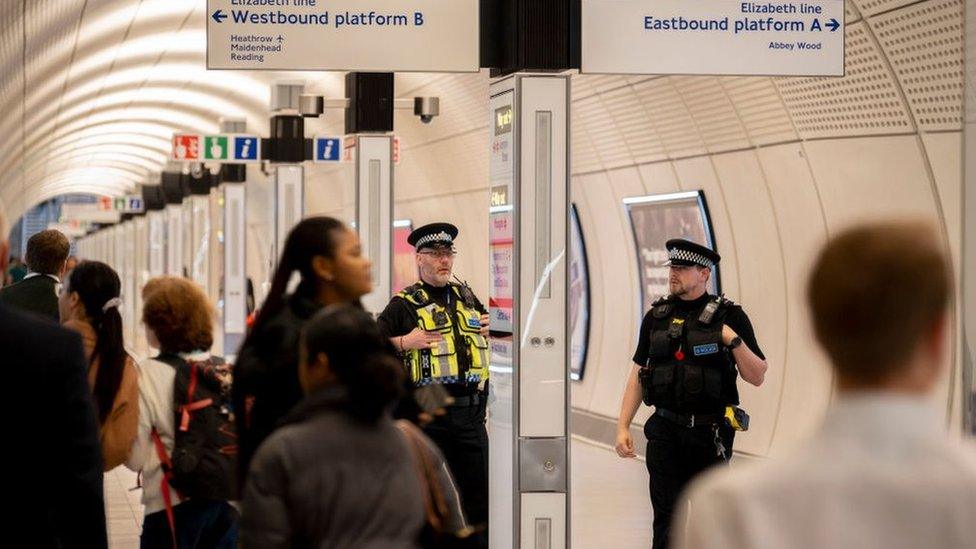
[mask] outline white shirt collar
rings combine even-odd
[[[856,439],[869,444],[880,441],[912,441],[946,436],[946,426],[944,414],[938,407],[932,398],[925,396],[915,396],[877,391],[859,393],[841,394],[827,413],[823,428],[823,437],[835,439]]]
[[[209,350],[196,350],[186,353],[178,353],[180,357],[186,360],[204,361],[210,358],[211,354]]]
[[[24,278],[26,281],[26,279],[38,276],[46,276],[52,279],[57,283],[60,284],[61,282],[60,278],[55,275],[51,274],[45,274],[33,272],[29,272]]]

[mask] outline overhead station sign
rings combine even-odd
[[[77,220],[66,223],[49,223],[47,227],[48,230],[56,230],[70,238],[75,238],[85,236],[90,225],[88,222],[83,223]]]
[[[61,205],[60,216],[59,222],[64,223],[117,223],[120,219],[120,213],[129,213],[124,209],[117,209],[117,206],[125,204],[117,203],[115,199],[108,197],[102,197],[98,202],[88,203],[71,203]]]
[[[743,2],[734,0],[582,0],[581,73],[645,74],[777,75],[788,76],[844,76],[844,0],[808,0]]]
[[[479,0],[208,0],[207,40],[208,44],[207,67],[211,69],[327,70],[454,72],[477,72],[479,68]]]

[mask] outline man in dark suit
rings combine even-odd
[[[26,262],[30,272],[24,279],[19,282],[0,289],[0,304],[23,311],[39,315],[60,322],[57,294],[70,249],[70,245],[66,236],[57,230],[45,230],[34,235],[27,241]]]
[[[11,389],[0,402],[0,416],[7,418],[5,437],[10,462],[8,478],[14,490],[5,494],[12,505],[3,512],[4,536],[25,546],[49,548],[106,548],[107,541],[103,495],[102,458],[95,413],[87,380],[87,367],[80,338],[77,334],[6,306],[0,302],[0,340],[5,386]],[[0,204],[0,273],[5,267],[7,256],[6,230]]]

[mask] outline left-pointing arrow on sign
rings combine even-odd
[[[228,17],[226,14],[222,13],[222,10],[217,9],[219,10],[216,11],[212,14],[212,18],[218,23],[222,23],[222,21]]]

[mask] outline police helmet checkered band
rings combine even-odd
[[[419,251],[422,247],[429,247],[443,245],[452,246],[459,233],[458,228],[450,223],[438,222],[422,226],[412,231],[408,238],[408,243],[413,246]]]
[[[446,231],[440,231],[442,232],[427,235],[417,240],[416,248],[419,248],[425,245],[436,242],[441,242],[447,244],[453,243],[453,239]]]
[[[680,238],[671,239],[666,242],[666,248],[668,251],[668,265],[695,265],[707,268],[712,268],[720,262],[721,256],[713,250],[707,247],[692,241]]]
[[[705,256],[692,251],[675,248],[669,251],[669,261],[673,263],[676,259],[680,262],[690,262],[705,267],[712,267],[713,263],[707,258]]]

